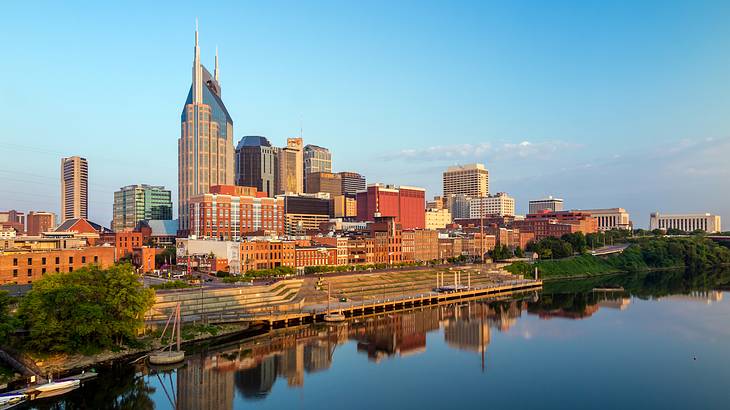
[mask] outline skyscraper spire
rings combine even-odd
[[[218,55],[218,47],[216,46],[215,54],[215,58],[214,77],[215,81],[220,85],[219,74]]]
[[[193,95],[192,102],[195,104],[202,103],[202,67],[200,61],[199,37],[198,30],[198,21],[196,17],[195,43],[194,52],[193,77]]]

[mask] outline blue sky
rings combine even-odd
[[[3,61],[0,76],[0,208],[59,210],[59,157],[78,154],[90,160],[90,218],[106,225],[111,218],[113,190],[131,183],[163,184],[176,191],[176,153],[180,112],[190,85],[194,22],[199,17],[202,61],[212,69],[215,46],[219,48],[223,98],[233,118],[235,141],[245,135],[265,135],[277,146],[303,129],[304,141],[331,148],[335,170],[359,170],[371,182],[425,186],[428,196],[440,194],[442,170],[455,163],[484,162],[490,171],[492,191],[506,191],[517,198],[518,212],[525,212],[529,199],[550,194],[564,197],[567,207],[627,207],[636,225],[647,226],[649,211],[719,213],[730,226],[730,23],[730,2],[583,2],[383,2],[221,2],[200,7],[200,3],[66,2],[11,2],[3,5]]]

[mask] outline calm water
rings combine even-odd
[[[34,408],[61,408],[196,409],[260,408],[265,409],[334,408],[361,409],[488,408],[730,408],[730,295],[721,289],[729,289],[730,274],[667,272],[548,285],[542,292],[502,301],[480,301],[386,315],[337,327],[317,326],[276,331],[271,334],[203,348],[188,357],[185,365],[175,370],[156,372],[143,366],[121,366],[103,370],[100,378],[60,399],[31,402]],[[623,293],[597,289],[623,287]]]

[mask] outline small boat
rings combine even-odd
[[[181,326],[180,315],[180,302],[178,302],[174,313],[170,315],[160,337],[160,342],[164,337],[165,333],[169,325],[172,318],[175,317],[171,331],[171,340],[169,345],[155,352],[150,353],[148,356],[149,363],[153,365],[169,365],[181,362],[184,360],[185,354],[180,348],[181,340],[180,330]],[[173,350],[173,344],[172,340],[176,335],[176,350]]]
[[[26,399],[26,395],[21,393],[4,393],[0,395],[0,406],[9,406],[13,405],[18,404]]]
[[[50,398],[60,396],[71,392],[79,388],[79,384],[75,386],[73,386],[58,390],[54,390],[41,392],[37,392],[32,398],[33,400]]]
[[[80,385],[80,381],[77,379],[60,379],[56,381],[50,381],[44,385],[35,386],[35,390],[42,392],[46,392],[50,391],[66,389],[73,387],[76,387]]]

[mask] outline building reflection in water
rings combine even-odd
[[[443,329],[445,342],[449,347],[481,355],[483,369],[485,365],[485,354],[491,339],[491,331],[507,332],[523,314],[530,313],[544,319],[558,318],[579,319],[589,317],[602,308],[625,310],[632,300],[623,292],[587,292],[571,294],[534,295],[533,300],[477,301],[388,314],[355,320],[339,325],[324,325],[275,330],[270,333],[232,345],[222,346],[187,358],[185,366],[177,371],[178,409],[232,409],[236,392],[246,400],[261,400],[270,393],[277,380],[285,380],[289,387],[304,386],[306,374],[329,370],[336,347],[353,340],[357,350],[374,363],[391,358],[417,354],[426,351],[427,333]],[[706,292],[704,299],[719,298]],[[699,294],[682,297],[701,299]]]

